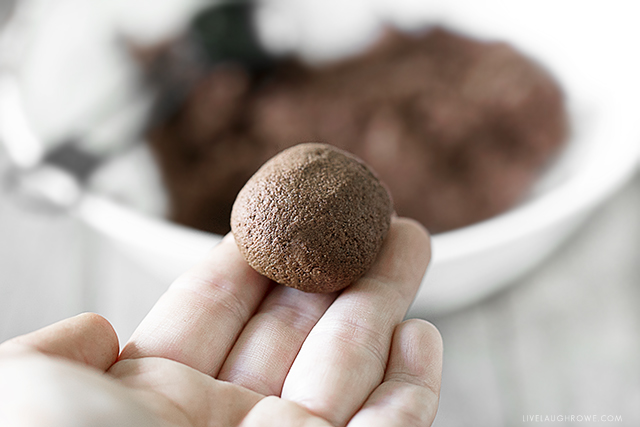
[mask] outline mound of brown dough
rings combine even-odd
[[[302,141],[326,141],[361,158],[374,169],[391,192],[397,214],[418,220],[434,233],[450,230],[495,216],[522,201],[542,171],[567,140],[568,122],[562,90],[546,70],[506,43],[479,41],[439,27],[419,33],[406,34],[391,30],[363,53],[323,67],[311,67],[298,62],[283,61],[267,74],[255,79],[239,65],[226,65],[211,70],[191,92],[181,110],[149,131],[149,141],[161,169],[171,203],[171,218],[176,222],[221,234],[228,232],[231,207],[239,190],[260,165],[280,151]]]
[[[337,291],[351,284],[368,270],[374,261],[390,226],[390,219],[393,209],[390,197],[386,189],[368,167],[353,155],[326,144],[306,143],[297,145],[282,152],[265,163],[249,180],[238,195],[232,209],[231,226],[237,245],[250,266],[260,273],[281,284],[307,292],[321,293]]]

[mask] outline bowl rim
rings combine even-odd
[[[609,110],[612,114],[605,114],[588,135],[584,135],[591,149],[572,175],[554,188],[530,198],[514,208],[486,220],[453,230],[432,235],[433,258],[432,263],[439,264],[450,262],[495,248],[544,229],[577,213],[593,208],[621,187],[634,173],[640,160],[640,135],[636,135],[638,143],[630,143],[634,130],[624,125],[625,120],[617,119],[625,113],[612,106]],[[223,236],[187,227],[167,220],[142,213],[105,196],[88,193],[74,211],[82,220],[110,236],[138,246],[143,245],[154,251],[163,243],[154,237],[167,232],[179,246],[209,247],[221,240]],[[607,167],[613,164],[615,168]]]
[[[591,209],[611,195],[625,183],[637,169],[640,158],[640,134],[625,124],[624,120],[617,120],[615,116],[630,115],[611,105],[607,114],[603,112],[598,123],[594,123],[589,134],[580,136],[586,140],[590,150],[571,176],[563,182],[548,191],[536,196],[505,212],[483,221],[465,227],[434,235],[434,257],[439,262],[447,262],[453,259],[481,252],[542,230],[579,212]],[[508,235],[500,231],[510,229]],[[633,123],[630,119],[625,123]],[[639,142],[633,144],[633,139]],[[610,165],[617,165],[613,169]]]
[[[582,211],[592,208],[616,191],[634,172],[640,159],[640,133],[631,114],[635,111],[628,98],[623,96],[609,96],[600,92],[600,96],[587,101],[595,106],[602,117],[594,125],[591,133],[579,137],[587,139],[592,149],[585,158],[584,162],[570,178],[545,193],[538,195],[503,213],[486,220],[464,227],[433,235],[433,264],[445,263],[491,249],[543,229],[554,223]],[[162,243],[155,236],[165,232],[181,242],[180,247],[192,246],[196,248],[209,247],[219,241],[221,236],[185,227],[163,219],[144,214],[108,198],[94,194],[87,194],[75,208],[73,213],[90,225],[108,235],[137,246],[143,245],[154,252],[160,250]],[[613,82],[614,87],[609,92],[624,91],[623,82]],[[506,226],[511,231],[507,234],[502,233]]]

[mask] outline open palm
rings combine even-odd
[[[394,218],[389,234],[371,271],[346,290],[332,294],[309,294],[278,285],[254,272],[242,258],[229,235],[202,262],[179,278],[159,300],[118,356],[118,341],[109,323],[98,315],[86,314],[69,319],[0,345],[0,425],[73,425],[197,426],[430,426],[437,410],[441,371],[442,343],[436,328],[422,320],[402,321],[416,293],[428,263],[429,241],[424,229],[411,220]]]

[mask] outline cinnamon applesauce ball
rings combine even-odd
[[[285,150],[268,161],[253,175],[239,193],[232,208],[231,226],[238,248],[251,267],[260,273],[281,284],[307,292],[323,293],[336,291],[345,288],[365,273],[373,263],[389,229],[393,206],[389,193],[376,176],[361,160],[346,152],[326,144],[304,143]]]

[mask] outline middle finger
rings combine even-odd
[[[225,362],[218,377],[222,380],[229,381],[265,395],[280,395],[285,378],[302,344],[313,327],[336,297],[338,293],[324,294],[313,294],[282,286],[278,286],[268,295],[244,329]]]
[[[283,386],[282,397],[300,404],[314,414],[326,419],[333,425],[344,425],[362,404],[374,388],[380,384],[385,372],[393,330],[402,320],[417,291],[428,262],[430,250],[428,236],[425,230],[414,221],[394,217],[391,227],[376,261],[369,272],[362,278],[345,290],[320,319],[307,338],[292,366]]]

